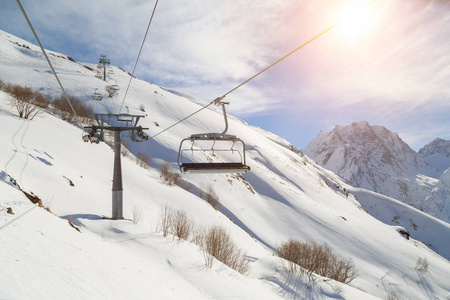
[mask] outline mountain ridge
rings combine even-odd
[[[429,164],[426,160],[426,154],[430,156],[443,149],[447,150],[445,141],[434,140],[434,142],[423,148],[421,153],[414,152],[396,133],[390,131],[383,126],[377,125],[371,126],[367,121],[359,121],[346,126],[337,126],[331,131],[326,133],[322,132],[303,149],[304,153],[318,162],[321,166],[334,172],[345,179],[351,184],[387,195],[423,210],[448,222],[450,216],[442,216],[441,211],[435,210],[445,204],[428,205],[424,202],[436,186],[441,173],[436,165]],[[446,201],[433,199],[433,201]],[[429,197],[427,201],[432,201]]]

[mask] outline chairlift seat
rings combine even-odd
[[[204,133],[200,134],[195,134],[191,135],[190,139],[193,140],[235,140],[237,139],[235,135],[232,135],[220,133]]]
[[[245,173],[250,171],[250,167],[245,165],[241,163],[235,163],[184,163],[180,164],[180,169],[183,174],[189,173],[192,174],[199,174],[220,173]]]
[[[117,121],[122,122],[132,122],[133,120],[133,116],[128,114],[120,114],[119,116],[118,114]]]
[[[95,100],[101,101],[103,98],[101,95],[102,94],[96,93],[95,92],[92,96],[92,99]]]

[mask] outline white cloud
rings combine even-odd
[[[402,0],[377,0],[371,5],[376,21],[365,34],[350,42],[343,40],[338,31],[331,31],[226,97],[232,101],[229,111],[246,119],[284,110],[286,114],[301,114],[316,123],[321,122],[326,128],[364,119],[389,127],[390,123],[400,132],[408,132],[408,119],[426,120],[428,128],[438,125],[430,121],[436,112],[450,112],[447,102],[450,96],[450,51],[450,9],[448,1]],[[188,1],[160,1],[136,72],[137,76],[163,86],[180,89],[210,101],[228,91],[268,65],[322,31],[333,22],[337,9],[348,0],[331,1],[326,0],[300,1],[267,0],[253,1],[226,0],[220,1],[192,0]],[[22,0],[23,4],[47,48],[65,53],[81,61],[95,62],[102,53],[107,54],[113,64],[132,71],[153,7],[154,1],[64,1],[48,0],[44,2]],[[34,41],[17,6],[6,3],[0,14],[0,28]],[[442,120],[439,125],[450,130],[450,120]]]

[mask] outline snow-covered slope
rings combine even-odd
[[[432,210],[430,205],[423,205],[424,200],[435,186],[440,175],[440,171],[435,167],[425,162],[420,155],[413,150],[394,132],[388,130],[382,126],[370,126],[366,121],[354,123],[348,126],[336,126],[331,132],[321,133],[303,150],[306,154],[315,160],[323,167],[334,172],[349,181],[352,185],[374,191],[395,198],[435,216],[441,215],[440,211]]]
[[[435,167],[442,173],[448,168],[450,167],[450,141],[437,138],[419,150],[419,155],[429,164]]]
[[[440,213],[437,216],[437,217],[449,223],[450,223],[450,167],[443,174],[440,178],[438,183],[436,187],[432,191],[428,197],[423,201],[424,210],[437,211]]]
[[[0,196],[0,298],[13,299],[149,299],[293,299],[384,299],[397,293],[406,299],[445,298],[449,296],[450,256],[447,243],[450,238],[450,225],[405,206],[395,227],[371,216],[366,207],[377,206],[380,195],[352,188],[335,175],[295,152],[287,141],[235,118],[229,117],[229,133],[237,135],[246,142],[247,160],[253,171],[242,176],[217,174],[209,175],[186,175],[181,177],[192,185],[189,191],[176,186],[168,186],[160,179],[158,169],[163,160],[175,166],[179,141],[193,133],[223,131],[221,111],[215,108],[207,109],[148,142],[130,144],[131,153],[146,153],[151,158],[151,168],[139,168],[132,155],[123,159],[124,201],[125,220],[114,221],[101,218],[111,214],[111,186],[113,154],[108,145],[83,143],[81,137],[82,131],[47,112],[31,121],[21,120],[8,104],[8,95],[0,92]],[[206,268],[202,252],[196,245],[165,238],[155,230],[160,212],[166,205],[185,212],[195,222],[204,226],[219,225],[227,229],[239,247],[246,251],[250,269],[245,277],[216,262],[212,269]],[[329,280],[287,276],[283,273],[280,260],[273,255],[276,247],[289,238],[327,243],[334,252],[353,259],[359,275],[349,286]],[[116,67],[106,83],[95,77],[96,64],[82,64],[71,61],[56,53],[51,58],[68,92],[94,107],[97,112],[118,112],[130,75]],[[201,101],[178,92],[174,93],[134,78],[125,103],[131,114],[142,114],[140,107],[144,107],[146,118],[140,122],[151,136],[200,108]],[[53,77],[36,47],[4,32],[0,32],[0,77],[2,81],[30,86],[54,95],[60,94]],[[197,195],[198,188],[205,184],[213,187],[220,200],[219,211],[215,210]],[[99,103],[90,99],[96,87],[100,91],[112,82],[122,87],[117,98],[105,98]],[[32,204],[10,183],[11,176],[26,191],[38,196],[54,215]],[[405,219],[421,226],[409,231],[412,238],[408,240],[397,231]],[[415,268],[420,258],[429,262],[428,272],[417,272]],[[141,221],[135,225],[131,221],[135,207],[142,213]],[[81,233],[70,227],[65,219],[69,219],[80,228]],[[427,232],[429,240],[418,241]],[[394,199],[385,198],[386,203],[396,203]],[[7,213],[9,206],[15,215]]]

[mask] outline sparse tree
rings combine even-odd
[[[126,141],[121,141],[122,146],[121,149],[121,154],[124,158],[125,157],[130,153],[130,143]]]
[[[83,120],[85,120],[92,117],[93,113],[94,113],[92,108],[86,105],[78,99],[72,96],[65,97],[67,96],[62,95],[53,100],[53,106],[58,110],[60,114],[62,119],[72,123],[75,117],[74,112],[75,110],[76,115]],[[70,101],[70,105],[69,102],[67,102]]]
[[[171,225],[172,221],[173,211],[166,205],[161,211],[159,220],[156,231],[160,232],[164,235],[162,236],[167,237],[170,232]]]
[[[171,230],[172,234],[178,238],[178,240],[188,240],[191,233],[191,231],[193,227],[193,222],[188,218],[187,214],[183,211],[177,211],[172,214],[171,221]]]
[[[31,120],[43,110],[41,109],[48,107],[49,99],[48,101],[48,96],[45,96],[39,92],[34,91],[30,88],[17,85],[8,85],[2,89],[5,89],[12,96],[11,100],[11,104],[15,107],[20,117],[25,119],[29,119]]]
[[[208,267],[212,267],[215,258],[231,268],[243,274],[247,272],[248,268],[248,262],[243,251],[234,243],[231,237],[225,229],[217,226],[214,226],[208,229],[205,235],[204,246],[204,252],[205,262]]]
[[[139,152],[138,151],[136,158],[136,164],[143,168],[147,168],[150,164],[150,160],[149,158],[146,154]]]
[[[427,258],[424,258],[420,257],[417,262],[415,269],[418,272],[423,275],[424,274],[427,272],[428,272],[429,264]]]
[[[311,276],[313,273],[339,281],[347,284],[357,277],[357,273],[354,265],[351,259],[346,259],[338,255],[333,254],[330,248],[326,245],[321,245],[314,242],[302,242],[291,239],[277,248],[278,255],[288,261],[288,265],[285,267],[288,272],[297,273],[305,273]]]
[[[167,184],[171,186],[180,184],[182,180],[180,175],[172,170],[172,168],[168,162],[165,162],[161,165],[160,170],[160,176]]]
[[[201,198],[205,200],[215,209],[217,209],[217,206],[220,204],[219,199],[212,186],[213,185],[207,185],[209,186],[204,186],[200,189],[199,194],[200,198]]]
[[[137,225],[140,220],[142,216],[142,212],[139,206],[134,206],[132,213],[133,213],[133,217],[132,222]]]

